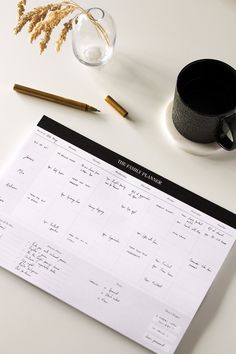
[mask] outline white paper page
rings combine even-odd
[[[234,228],[202,212],[149,184],[150,179],[159,185],[163,182],[119,158],[116,166],[105,161],[40,127],[36,127],[34,132],[0,180],[0,265],[26,280],[157,353],[173,353],[192,319],[234,242],[236,233]],[[117,167],[124,166],[146,179],[147,183]],[[43,124],[47,125],[46,117]],[[88,141],[88,146],[94,143]]]

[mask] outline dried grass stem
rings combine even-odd
[[[99,35],[109,44],[110,43],[108,34],[102,26],[96,20],[91,14],[74,1],[72,0],[63,1],[59,3],[51,3],[47,5],[37,7],[32,10],[27,12],[25,11],[26,5],[26,0],[19,0],[17,5],[18,17],[18,23],[14,30],[17,35],[28,23],[28,31],[30,34],[30,39],[31,43],[37,39],[42,34],[43,36],[40,41],[40,51],[42,54],[47,47],[51,37],[52,31],[60,24],[62,20],[76,11],[80,13],[65,22],[56,43],[56,48],[58,52],[65,41],[68,33],[73,27],[73,23],[77,23],[79,14],[85,14],[95,27]]]

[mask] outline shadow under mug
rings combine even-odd
[[[186,138],[192,141],[200,143],[209,143],[216,142],[228,151],[236,149],[236,70],[227,64],[218,60],[212,59],[202,59],[193,62],[184,67],[178,76],[176,85],[172,116],[173,122],[177,130]]]

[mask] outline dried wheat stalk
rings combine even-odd
[[[66,17],[72,15],[75,11],[77,14],[73,17],[65,22],[56,43],[56,47],[57,51],[60,51],[62,45],[65,41],[68,33],[73,27],[73,23],[77,23],[79,14],[86,14],[88,18],[95,27],[99,35],[109,44],[109,38],[104,28],[85,10],[82,7],[72,0],[63,1],[59,3],[51,3],[47,5],[37,7],[30,11],[26,12],[26,0],[19,0],[17,5],[18,19],[18,23],[14,30],[17,35],[28,23],[28,31],[30,34],[30,39],[31,43],[37,39],[41,34],[43,37],[40,41],[40,51],[42,54],[47,47],[50,40],[52,32]]]
[[[18,11],[18,20],[20,20],[21,16],[24,14],[25,10],[26,0],[20,0],[18,3],[17,7]]]

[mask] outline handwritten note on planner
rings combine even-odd
[[[188,191],[76,133],[44,116],[8,169],[3,173],[0,182],[0,265],[22,278],[159,354],[170,354],[174,352],[234,242],[236,235],[235,215]]]

